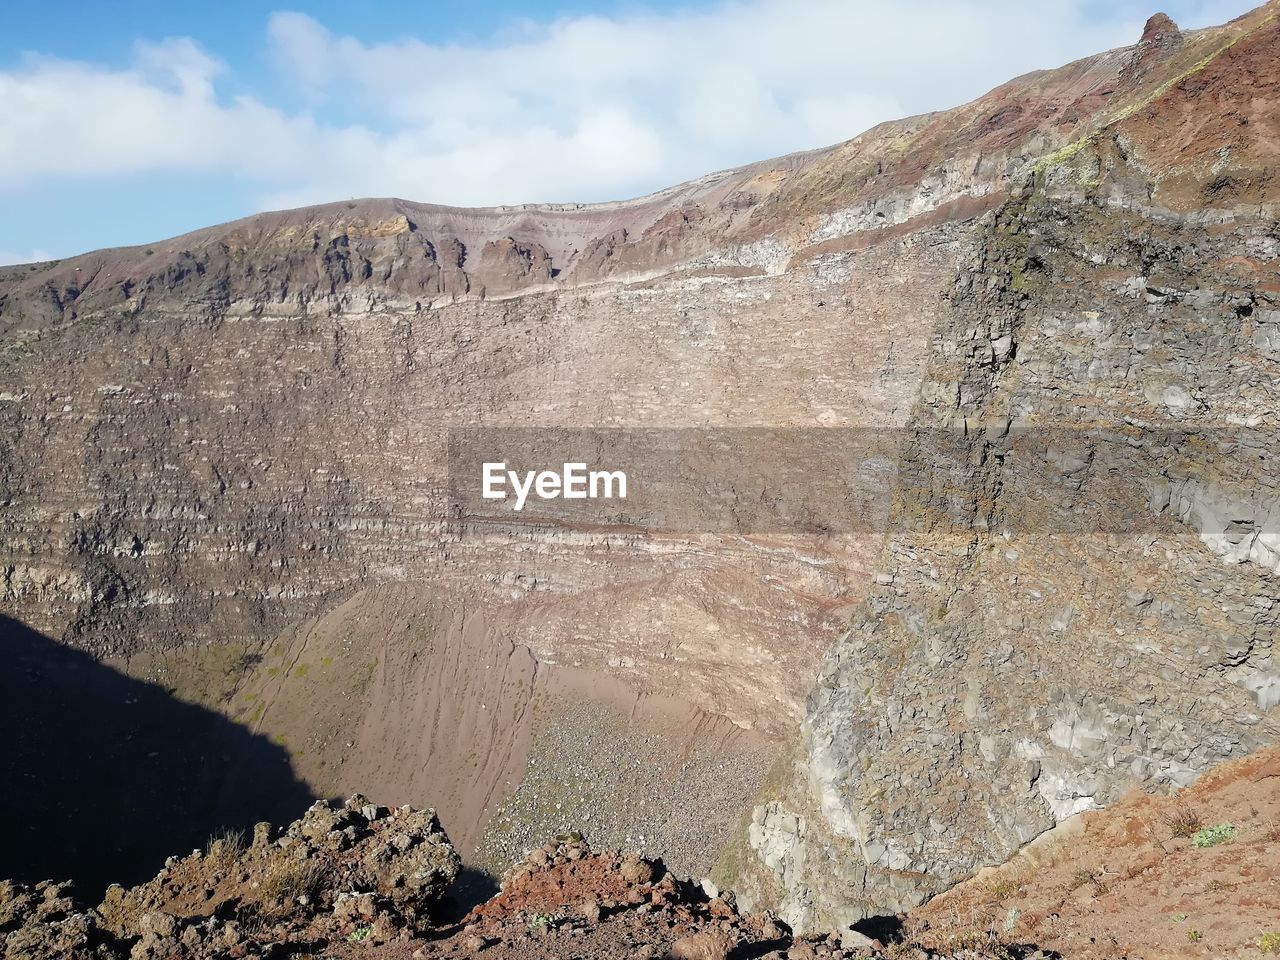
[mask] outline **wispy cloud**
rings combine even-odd
[[[4,266],[39,262],[53,259],[50,254],[42,250],[33,250],[23,253],[5,250],[0,250],[0,266]]]

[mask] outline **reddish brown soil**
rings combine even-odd
[[[665,957],[669,953],[712,960],[733,948],[760,956],[791,943],[784,927],[763,916],[739,916],[732,899],[708,898],[700,889],[671,875],[658,863],[615,851],[593,853],[580,839],[568,838],[540,848],[504,876],[503,891],[477,908],[456,927],[443,930],[438,939],[412,945],[392,944],[372,955],[384,960],[402,956],[456,958],[479,955],[496,960],[569,957]]]
[[[1233,33],[1225,28],[1221,37],[1213,37],[1213,48],[1222,51],[1192,68],[1115,127],[1117,136],[1125,137],[1159,185],[1154,199],[1167,206],[1181,210],[1274,202],[1280,194],[1280,180],[1272,160],[1280,149],[1280,113],[1275,106],[1280,97],[1280,4],[1274,0],[1240,19],[1254,28],[1232,42]]]
[[[911,917],[911,926],[928,926],[924,938],[940,940],[958,930],[1002,928],[1015,909],[1011,938],[1086,960],[1253,957],[1262,957],[1258,944],[1265,933],[1280,932],[1280,748],[1271,748],[1213,770],[1195,784],[1171,798],[1134,794],[1105,811],[1083,814],[1083,832],[1065,831],[1008,863],[941,895]],[[1229,823],[1235,828],[1231,841],[1199,849],[1188,838],[1176,836],[1173,824],[1186,812],[1206,826]]]

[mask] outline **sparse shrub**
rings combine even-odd
[[[1161,818],[1175,838],[1191,838],[1204,827],[1201,817],[1185,804],[1178,803],[1171,812]]]
[[[1176,923],[1184,922],[1188,919],[1188,915],[1185,913],[1178,913],[1170,915],[1170,920]]]
[[[1209,848],[1233,839],[1235,831],[1234,825],[1226,822],[1198,830],[1193,836],[1192,841],[1196,848]]]
[[[1227,890],[1230,886],[1221,879],[1216,878],[1207,882],[1204,889],[1206,893],[1217,893]]]
[[[357,928],[347,935],[346,940],[349,942],[362,942],[369,937],[372,932],[372,927],[366,925]]]
[[[930,922],[926,919],[914,914],[908,914],[903,921],[901,932],[902,938],[898,943],[912,944],[921,942],[923,937],[927,935],[931,928]]]
[[[244,830],[225,828],[210,837],[206,847],[206,861],[219,870],[226,870],[237,861],[244,851],[246,842]]]
[[[539,932],[556,928],[564,917],[557,913],[537,913],[530,916],[528,923],[528,928],[530,932]]]
[[[235,920],[245,935],[251,939],[263,933],[267,927],[267,920],[255,905],[239,904],[235,910]]]
[[[912,915],[905,918],[899,938],[886,945],[883,955],[887,960],[914,960],[923,955],[962,955],[978,960],[1010,960],[1022,954],[1006,938],[993,927],[976,926],[971,922],[964,924],[954,910],[951,922],[940,925],[931,924],[928,920]],[[1016,908],[1011,908],[1005,918],[1006,934],[1011,926],[1016,926],[1021,914]]]
[[[1068,889],[1073,891],[1084,885],[1092,883],[1097,885],[1098,879],[1097,873],[1084,869],[1076,871],[1068,885]]]
[[[1258,948],[1262,953],[1269,954],[1280,954],[1280,932],[1266,932],[1261,937],[1258,944]]]
[[[1002,902],[1018,892],[1018,885],[1011,880],[1005,879],[996,883],[992,889],[992,896],[998,901]]]
[[[1189,942],[1196,943],[1200,942],[1203,937],[1202,933],[1196,929],[1192,929],[1187,931],[1187,938]]]
[[[974,928],[952,932],[944,937],[937,938],[937,948],[948,954],[965,954],[986,960],[1012,960],[1017,954],[995,931]]]
[[[303,896],[314,896],[322,886],[326,878],[328,871],[325,865],[315,860],[297,860],[281,858],[271,869],[259,888],[260,899],[265,902],[284,901],[296,901]]]

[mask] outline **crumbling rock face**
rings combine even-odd
[[[487,294],[506,294],[552,280],[551,257],[543,246],[537,243],[523,244],[508,236],[502,239],[487,242],[481,250],[479,261],[480,268],[488,279],[484,289]]]
[[[640,582],[668,584],[670,568],[652,574],[654,545],[624,534],[626,550],[576,530],[570,547],[536,532],[517,532],[522,550],[476,536],[461,545],[446,523],[444,438],[450,425],[617,427],[901,425],[914,395],[941,293],[970,244],[970,227],[1054,151],[1069,150],[1119,113],[1136,119],[1145,100],[1229,42],[1246,49],[1261,15],[1186,37],[1130,85],[1116,82],[1140,51],[1112,51],[1013,81],[958,109],[883,125],[844,144],[722,172],[636,200],[610,204],[454,209],[394,199],[357,201],[262,215],[155,244],[0,271],[0,588],[16,616],[49,635],[106,656],[129,657],[189,643],[261,646],[367,584],[427,580],[487,606],[511,591],[562,596],[584,582],[616,592]],[[791,726],[817,656],[863,593],[875,536],[768,543],[692,541],[670,551],[695,568],[725,557],[753,583],[782,578],[764,618],[746,615],[729,650],[765,650],[774,688],[719,704],[681,684],[709,668],[698,649],[681,655],[699,669],[671,671],[667,650],[684,633],[659,631],[643,651],[608,649],[615,622],[649,622],[629,609],[575,631],[583,641],[529,647],[545,659],[597,658],[640,688],[684,696],[747,727]],[[617,575],[618,558],[645,560],[645,578]],[[1142,133],[1125,128],[1118,150]]]
[[[1110,145],[1169,120],[1179,125],[1186,88],[1179,82],[1151,103],[1141,122],[1131,117],[1041,173],[982,225],[978,249],[955,277],[950,320],[938,329],[899,473],[893,528],[867,605],[828,656],[811,696],[792,779],[757,808],[745,842],[754,856],[742,875],[743,887],[803,929],[908,909],[1078,813],[1110,804],[1135,787],[1164,792],[1189,784],[1211,766],[1280,739],[1275,690],[1280,677],[1280,586],[1274,561],[1276,479],[1266,464],[1280,455],[1280,375],[1261,335],[1280,289],[1277,201],[1184,213],[1149,203],[1150,196],[1187,197],[1188,177],[1208,174],[1195,158],[1114,154]],[[1274,59],[1257,52],[1247,63],[1211,60],[1196,83],[1219,85],[1218,71],[1246,70],[1240,98],[1273,81]]]
[[[0,883],[0,956],[7,960],[31,960],[35,958],[54,957],[70,960],[108,960],[116,956],[110,935],[102,930],[96,914],[78,910],[71,895],[70,884],[42,882],[30,887],[5,881]]]
[[[272,931],[271,938],[324,935],[335,939],[364,924],[383,941],[426,928],[459,868],[459,858],[438,824],[434,811],[382,808],[358,795],[337,806],[320,800],[277,837],[269,824],[260,824],[249,842],[234,836],[212,840],[207,850],[169,861],[154,880],[128,890],[112,886],[98,909],[105,926],[123,941],[141,937],[135,955],[165,957],[175,939],[190,947],[189,941],[226,940],[243,935],[246,921],[270,923],[280,917],[285,929]]]

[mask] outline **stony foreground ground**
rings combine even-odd
[[[603,958],[720,960],[733,956],[842,960],[881,953],[884,944],[852,929],[828,936],[798,938],[772,914],[741,914],[733,893],[675,877],[658,861],[616,851],[596,852],[575,832],[533,850],[503,876],[501,892],[453,921],[445,891],[458,874],[459,860],[431,811],[389,810],[356,796],[339,806],[320,802],[282,832],[262,823],[251,838],[224,836],[183,858],[172,858],[153,880],[128,890],[114,885],[98,907],[86,911],[75,903],[68,884],[41,883],[32,888],[10,883],[0,886],[0,946],[4,960],[240,960],[244,958],[327,957],[413,958]],[[889,947],[900,956],[1031,956],[1034,951],[1005,947],[996,936],[966,934],[960,954],[899,943]]]
[[[1132,796],[1108,810],[1084,815],[1029,846],[1005,866],[990,868],[907,916],[876,918],[845,931],[799,937],[773,914],[740,912],[733,892],[674,876],[660,861],[621,851],[595,851],[575,832],[534,849],[502,876],[500,892],[463,915],[447,896],[459,873],[459,859],[431,811],[383,808],[358,795],[342,804],[319,802],[283,831],[262,823],[251,837],[225,835],[183,858],[172,858],[153,880],[130,889],[113,886],[94,910],[76,905],[68,884],[0,885],[0,956],[5,960],[239,960],[243,958],[325,957],[382,960],[528,960],[552,958],[847,960],[851,958],[1067,958],[1260,957],[1280,952],[1280,747],[1217,768],[1194,786],[1171,797]]]

